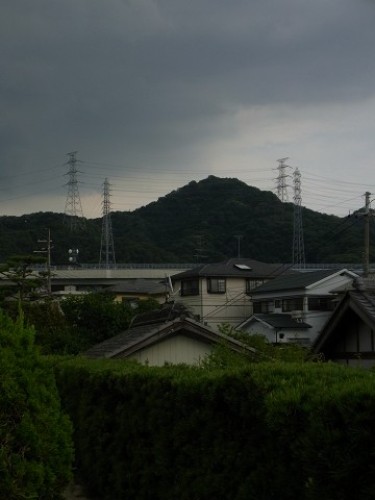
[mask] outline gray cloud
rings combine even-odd
[[[293,127],[293,113],[301,114],[301,110],[320,109],[323,127],[332,108],[343,105],[351,109],[346,119],[353,119],[353,109],[360,109],[374,98],[375,61],[372,54],[375,40],[374,21],[375,8],[373,2],[341,0],[324,1],[278,0],[191,0],[127,0],[65,0],[61,2],[38,0],[33,2],[5,0],[2,7],[0,38],[2,69],[0,83],[2,117],[0,151],[1,177],[12,193],[24,195],[19,204],[25,212],[29,208],[27,195],[35,186],[12,176],[17,171],[32,173],[64,160],[63,153],[76,148],[87,158],[95,158],[103,164],[103,174],[121,175],[109,165],[123,165],[123,176],[132,171],[140,176],[151,167],[165,182],[165,194],[168,190],[168,171],[187,172],[198,176],[210,163],[210,168],[223,157],[223,143],[243,135],[238,151],[246,149],[246,129],[258,116],[258,109],[266,109],[268,121],[274,112],[275,122],[283,115],[285,128]],[[249,153],[249,164],[274,161],[279,155],[302,156],[302,146],[318,159],[322,155],[318,148],[327,148],[327,137],[310,149],[319,132],[319,117],[314,119],[316,129],[311,131],[300,140],[299,148],[279,134],[258,145]],[[47,196],[45,186],[57,186],[54,175],[40,187],[40,196]],[[362,114],[359,126],[366,130],[372,126]],[[228,168],[228,175],[240,160],[233,156],[233,162]],[[246,126],[237,117],[242,113],[249,117]],[[338,150],[345,145],[346,140],[334,144]],[[344,115],[340,115],[336,127],[341,128]],[[259,122],[259,126],[270,128],[269,122]],[[342,164],[337,154],[338,174]],[[0,211],[6,211],[0,196]],[[215,144],[221,157],[215,158]]]

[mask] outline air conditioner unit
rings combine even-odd
[[[291,317],[294,319],[298,321],[299,319],[301,322],[303,315],[303,311],[299,310],[293,310],[295,311],[291,311]]]

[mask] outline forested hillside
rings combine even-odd
[[[118,263],[183,262],[214,262],[238,255],[238,240],[241,256],[269,262],[291,262],[293,235],[293,203],[281,203],[273,193],[259,190],[236,179],[211,177],[198,182],[193,181],[148,205],[131,212],[113,212],[112,221],[116,259]],[[52,264],[68,264],[68,248],[80,248],[80,263],[98,263],[102,228],[102,219],[83,220],[81,228],[73,233],[70,229],[69,220],[62,214],[40,212],[19,217],[7,216],[0,217],[0,260],[5,261],[10,255],[30,253],[42,247],[38,241],[47,237],[48,227],[53,241]],[[363,219],[353,217],[344,219],[303,208],[303,221],[306,262],[361,262],[363,253]]]

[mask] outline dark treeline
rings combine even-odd
[[[256,189],[236,179],[211,177],[198,182],[194,181],[148,205],[131,212],[115,212],[111,214],[117,262],[149,263],[154,262],[214,262],[237,256],[239,249],[241,256],[268,262],[291,262],[293,235],[293,203],[281,203],[273,193]],[[5,261],[12,255],[31,253],[42,246],[38,241],[47,237],[47,228],[51,230],[52,247],[52,264],[68,264],[68,248],[78,248],[80,263],[97,263],[99,259],[102,227],[102,219],[81,220],[80,228],[72,233],[69,217],[54,212],[40,212],[22,216],[0,216],[0,261]],[[340,218],[303,208],[303,221],[306,262],[361,262],[363,253],[363,220],[359,217]]]

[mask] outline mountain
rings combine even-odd
[[[214,262],[238,255],[239,250],[242,257],[248,257],[267,262],[291,262],[293,235],[293,203],[283,203],[272,193],[252,187],[237,179],[210,176],[200,182],[194,181],[145,206],[131,212],[113,212],[111,216],[117,262],[147,263],[156,262]],[[49,212],[39,212],[20,217],[10,216],[0,216],[0,260],[5,261],[10,255],[30,253],[40,248],[39,240],[46,239],[48,227],[53,241],[52,264],[68,264],[68,248],[80,248],[80,262],[97,263],[99,259],[102,225],[102,219],[81,220],[81,229],[71,233],[66,215]],[[359,218],[341,218],[302,208],[306,262],[361,262],[363,253],[363,220]]]

